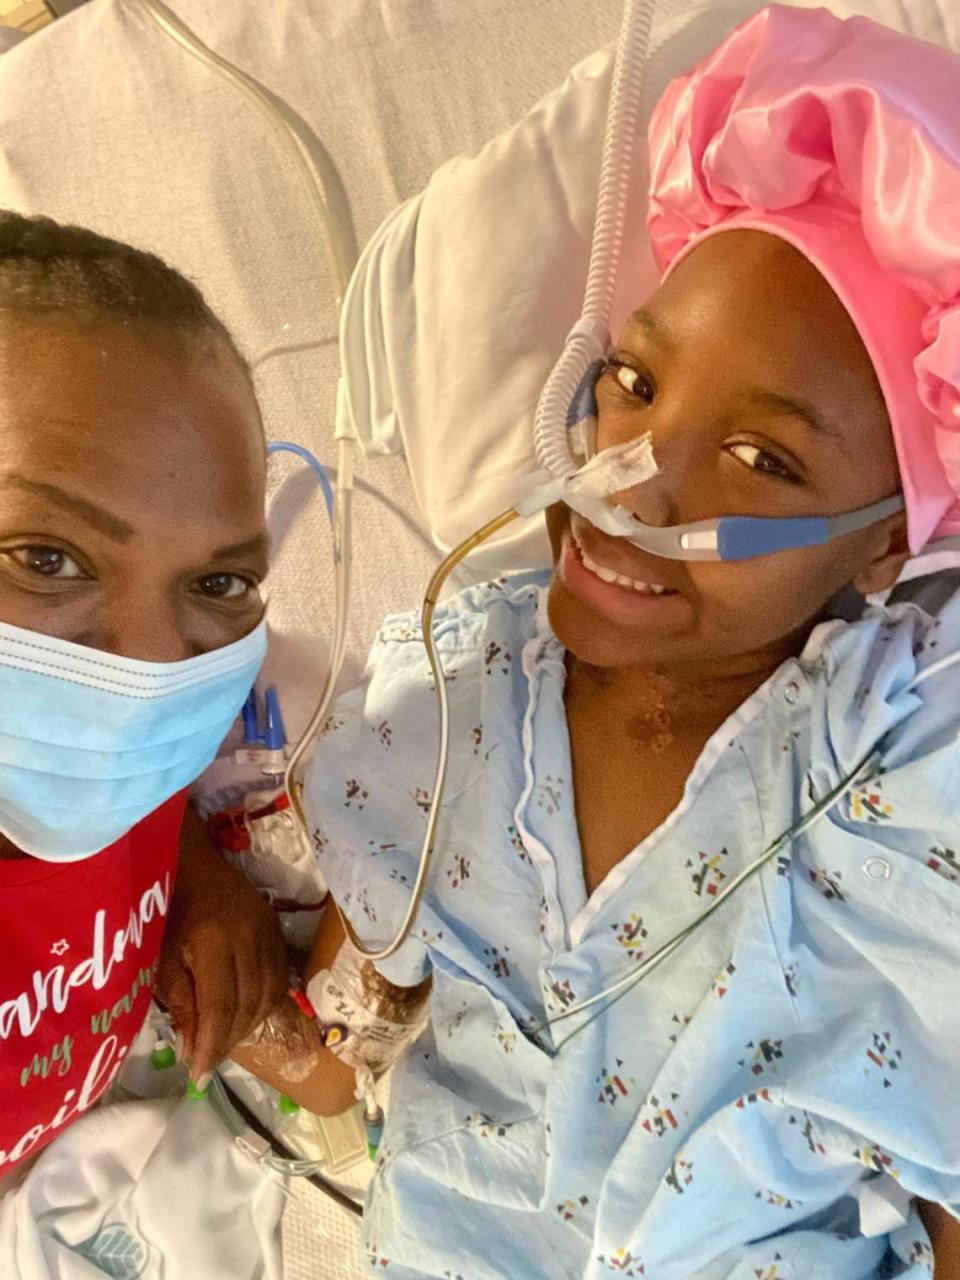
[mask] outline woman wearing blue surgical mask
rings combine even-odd
[[[248,371],[229,336],[193,285],[152,256],[77,228],[0,212],[0,1184],[97,1100],[119,1069],[155,990],[170,1007],[196,1080],[261,1019],[285,988],[283,945],[272,914],[252,889],[219,858],[185,802],[185,789],[211,760],[251,686],[266,647],[259,585],[267,568],[262,424]]]

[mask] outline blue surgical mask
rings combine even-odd
[[[155,663],[121,657],[0,623],[0,831],[21,850],[45,861],[70,863],[102,851],[200,774],[213,759],[250,690],[267,650],[265,619],[242,640],[200,656],[173,663]]]

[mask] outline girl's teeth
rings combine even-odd
[[[642,594],[661,595],[667,593],[667,588],[659,584],[641,582],[615,572],[593,561],[578,542],[577,546],[584,566],[605,582],[618,585]]]

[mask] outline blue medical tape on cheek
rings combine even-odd
[[[777,518],[767,519],[751,517],[724,517],[717,524],[718,552],[722,561],[738,561],[780,551],[823,544],[829,540],[828,520],[823,517]]]

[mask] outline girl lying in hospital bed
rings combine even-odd
[[[548,513],[555,569],[471,589],[439,609],[435,632],[449,690],[453,737],[439,852],[413,936],[387,962],[358,965],[331,914],[319,936],[307,990],[338,1048],[286,1089],[315,1110],[336,1110],[350,1099],[353,1063],[384,1064],[363,1034],[417,1023],[425,982],[431,983],[426,1028],[398,1062],[364,1226],[372,1273],[398,1277],[632,1277],[797,1280],[931,1275],[960,1275],[950,1256],[960,1202],[960,1022],[954,997],[960,972],[958,821],[960,666],[939,665],[960,643],[960,599],[949,599],[936,617],[900,594],[844,622],[836,602],[890,593],[910,553],[960,525],[960,60],[865,21],[777,8],[759,13],[664,95],[652,119],[650,231],[664,279],[626,324],[595,382],[599,450],[651,434],[657,475],[612,496],[643,530],[732,516],[779,520],[868,510],[863,527],[825,543],[726,562],[661,558],[607,533],[561,503]],[[437,750],[433,692],[414,617],[391,617],[380,630],[363,688],[339,701],[318,746],[305,797],[323,875],[360,940],[382,948],[407,909]]]
[[[82,230],[0,211],[0,1184],[10,1185],[29,1159],[96,1101],[120,1067],[156,987],[172,1008],[195,1077],[203,1074],[274,1005],[287,984],[286,958],[273,914],[211,848],[196,817],[184,810],[184,789],[210,761],[256,676],[266,643],[258,585],[266,569],[263,432],[248,373],[234,346],[193,285],[151,256]]]

